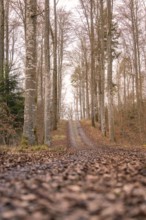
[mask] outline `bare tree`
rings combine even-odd
[[[26,6],[26,65],[25,86],[25,101],[24,118],[23,137],[28,143],[29,144],[33,145],[35,142],[35,118],[36,98],[36,18],[37,18],[36,14],[37,0],[28,0],[25,2]]]
[[[112,2],[111,0],[107,0],[107,4],[108,20],[108,25],[107,42],[107,62],[108,68],[107,66],[108,88],[108,115],[109,133],[109,137],[111,141],[114,141],[115,139],[114,128],[114,124],[113,107],[113,91],[112,70],[112,64],[113,60],[112,55]]]
[[[6,0],[5,9],[5,77],[8,82],[9,82],[9,67],[10,69],[9,64],[9,36],[10,38],[9,33],[9,2],[10,4],[9,0],[7,2]],[[9,89],[9,84],[8,87]]]
[[[4,69],[4,1],[2,0],[0,2],[0,80],[3,80],[4,74],[3,67]]]
[[[52,100],[53,108],[53,130],[56,130],[57,129],[58,113],[58,94],[57,90],[58,88],[57,84],[58,80],[57,67],[57,5],[56,0],[54,0],[54,29],[53,46],[53,102]]]
[[[99,117],[99,121],[101,130],[103,135],[105,136],[106,134],[106,129],[105,112],[105,63],[106,59],[105,58],[105,36],[103,35],[105,35],[104,31],[105,33],[104,26],[105,28],[104,15],[103,1],[101,0],[100,1],[100,18],[99,35],[99,43],[100,47],[99,60],[99,70],[100,68],[99,75],[99,82],[98,86],[99,96],[99,113],[100,111]]]
[[[47,0],[45,0],[45,41],[44,45],[45,53],[45,86],[44,103],[44,144],[49,145],[50,145],[50,134],[51,126],[50,121],[51,121],[50,113],[51,111],[50,112],[51,103],[50,105],[51,97],[51,84],[50,79],[51,81],[50,72],[50,29],[49,25],[50,21],[50,2]]]
[[[91,26],[90,24],[91,29],[90,30],[90,37],[91,53],[91,114],[92,126],[96,127],[95,126],[95,54],[94,50],[95,52],[94,46],[95,42],[94,29],[94,20],[93,22],[94,16],[93,18],[94,13],[93,6],[94,8],[93,3],[93,1],[91,0],[90,3],[90,18]]]

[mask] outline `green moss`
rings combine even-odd
[[[44,145],[36,145],[32,146],[24,145],[20,145],[17,149],[18,152],[33,152],[44,151],[48,150],[48,146]]]
[[[48,150],[48,146],[46,145],[38,145],[34,146],[31,146],[30,149],[32,151],[44,151]]]
[[[28,138],[24,136],[22,136],[21,143],[20,142],[21,146],[28,146],[29,145],[28,142]]]
[[[27,145],[20,145],[19,147],[15,149],[16,151],[21,152],[25,152],[29,150],[29,146]]]

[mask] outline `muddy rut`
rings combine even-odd
[[[69,148],[66,153],[57,157],[52,157],[50,154],[42,153],[36,157],[24,154],[20,155],[15,155],[12,161],[9,154],[1,153],[0,170],[0,219],[8,219],[15,220],[19,219],[52,220],[107,220],[146,220],[146,151],[138,148],[124,149],[117,147],[99,146],[86,136],[79,122],[75,121],[69,121],[68,126],[68,132]],[[9,160],[9,163],[4,162]]]

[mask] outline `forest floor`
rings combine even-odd
[[[33,148],[25,149],[21,148],[8,150],[4,148],[0,150],[0,220],[33,220],[31,219],[40,220],[146,220],[146,150],[141,147],[126,147],[109,144],[108,140],[102,140],[100,134],[97,134],[98,138],[95,138],[91,128],[86,124],[73,121],[67,123],[65,122],[60,126],[58,131],[53,132],[52,144],[52,148],[37,151]]]

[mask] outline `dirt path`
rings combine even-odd
[[[85,134],[79,122],[80,121],[69,121],[68,125],[69,129],[69,138],[70,146],[74,148],[79,150],[80,149],[85,148],[83,149],[92,148],[95,147],[92,145],[94,145],[91,141]]]
[[[70,148],[66,154],[55,158],[46,153],[39,155],[35,158],[29,155],[15,155],[15,163],[11,163],[11,158],[6,154],[1,154],[0,169],[0,219],[8,219],[15,220],[19,219],[51,220],[123,220],[146,220],[146,152],[139,149],[127,149],[97,146],[85,135],[79,123],[70,121],[69,124],[69,132]],[[4,162],[9,159],[9,163]]]

